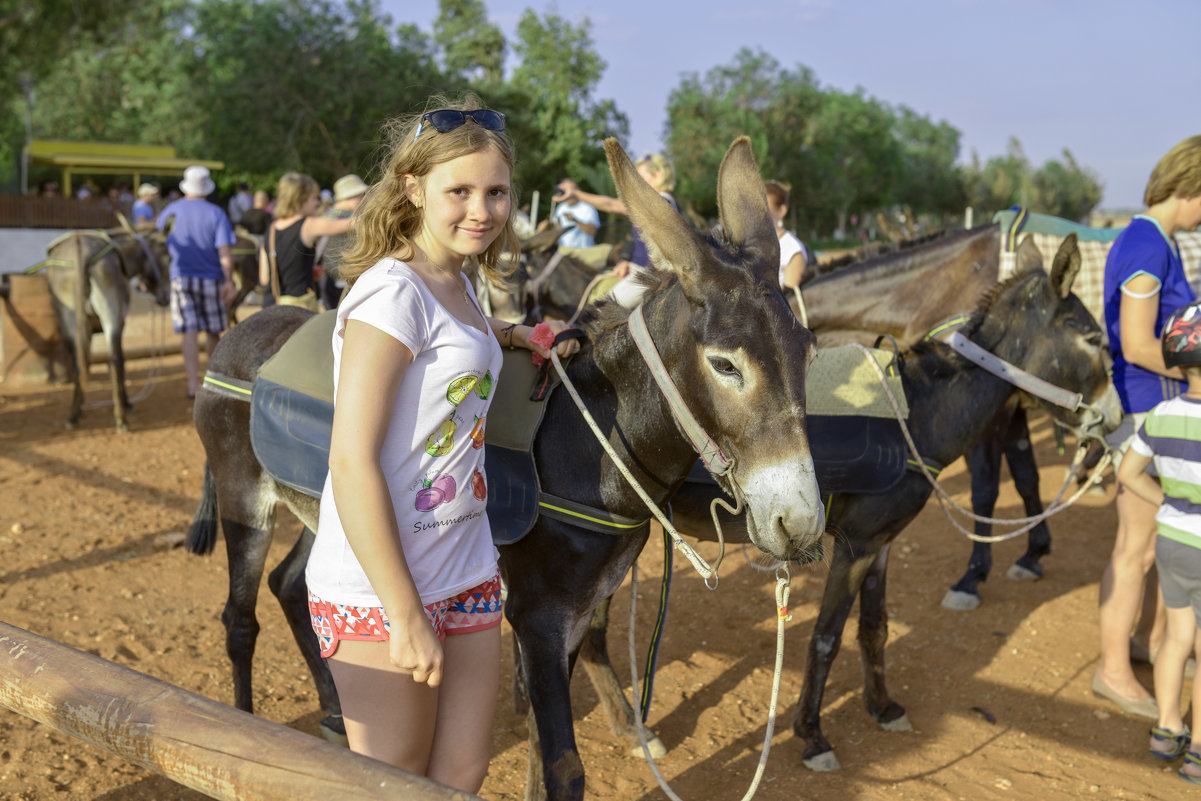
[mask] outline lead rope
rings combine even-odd
[[[1112,449],[1107,448],[1085,483],[1066,502],[1059,503],[1070,484],[1074,470],[1068,469],[1063,485],[1050,506],[1039,515],[1017,518],[997,518],[980,516],[954,502],[941,487],[926,465],[914,442],[898,403],[888,383],[883,369],[867,348],[857,343],[851,343],[863,352],[876,371],[881,384],[897,418],[906,441],[922,473],[933,488],[945,516],[958,531],[976,542],[993,543],[1005,541],[1025,533],[1047,519],[1071,506],[1094,484],[1099,484],[1103,473],[1112,461]],[[948,505],[961,514],[977,522],[983,522],[992,525],[1008,525],[1025,524],[1019,528],[1000,535],[982,536],[966,529],[951,515]],[[1084,450],[1079,448],[1070,467],[1075,468],[1084,458]]]
[[[667,517],[657,506],[622,462],[599,428],[562,366],[557,352],[552,348],[550,352],[551,360],[563,384],[595,436],[622,475],[654,514],[673,541],[674,546],[685,555],[701,575],[707,588],[715,591],[718,580],[717,570],[724,554],[724,539],[717,511],[719,505],[736,516],[744,506],[742,493],[734,482],[736,506],[732,508],[721,498],[714,499],[710,508],[720,547],[718,558],[712,567],[685,542]],[[758,789],[767,761],[774,732],[784,649],[784,623],[792,618],[788,612],[790,571],[786,561],[776,569],[777,647],[768,720],[763,751],[750,786],[742,801],[749,801]],[[634,639],[636,600],[637,570],[636,560],[631,566],[631,592],[629,628],[629,651],[634,698],[640,696],[637,677],[636,650]],[[672,801],[682,801],[662,776],[650,752],[644,725],[640,715],[635,715],[637,728],[644,755],[660,786]]]
[[[797,302],[798,310],[798,316],[802,326],[808,328],[808,324],[807,311],[803,299],[801,291],[799,286],[792,287]]]
[[[765,770],[775,729],[784,650],[784,624],[792,618],[788,610],[790,591],[790,573],[788,562],[783,562],[776,570],[777,645],[768,718],[762,752],[753,778],[741,801],[749,801],[756,793]],[[637,587],[637,561],[631,567],[631,594],[629,614],[629,632],[628,645],[633,695],[639,698],[638,673],[634,636]],[[651,753],[645,727],[640,715],[635,715],[638,734],[645,758],[660,787],[672,801],[682,801],[661,774]]]
[[[707,589],[716,590],[718,582],[718,569],[724,556],[724,537],[718,520],[716,507],[720,505],[733,515],[740,513],[744,505],[742,493],[732,481],[737,506],[731,507],[720,497],[711,503],[711,513],[716,528],[720,551],[718,557],[712,565],[705,561],[680,535],[667,516],[655,503],[619,457],[586,407],[582,399],[567,375],[554,348],[550,352],[552,362],[560,378],[595,437],[620,473],[640,497],[673,540],[674,547],[686,557],[703,578]]]

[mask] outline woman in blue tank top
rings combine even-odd
[[[1181,394],[1185,387],[1181,370],[1164,366],[1159,337],[1165,321],[1172,312],[1196,298],[1187,281],[1174,233],[1201,226],[1201,139],[1200,135],[1183,140],[1158,162],[1149,179],[1145,194],[1146,212],[1136,216],[1111,247],[1106,263],[1104,284],[1105,322],[1113,362],[1113,380],[1126,413],[1121,427],[1109,439],[1121,455],[1146,413],[1161,401]],[[1099,613],[1101,657],[1092,681],[1094,694],[1110,700],[1127,713],[1158,719],[1155,701],[1134,675],[1131,667],[1132,643],[1141,657],[1151,659],[1163,634],[1162,625],[1155,625],[1159,583],[1145,581],[1153,564],[1157,507],[1119,487],[1117,496],[1118,528],[1112,555],[1101,580]],[[1136,632],[1131,634],[1140,605],[1143,612]]]

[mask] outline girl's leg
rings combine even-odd
[[[1097,669],[1101,679],[1118,694],[1134,701],[1150,697],[1131,669],[1129,645],[1131,633],[1143,594],[1145,577],[1154,560],[1156,506],[1119,487],[1117,497],[1118,525],[1113,552],[1101,580],[1099,618],[1101,646],[1100,663]]]
[[[354,641],[342,640],[328,662],[338,693],[351,750],[424,776],[429,765],[438,708],[439,690],[414,681],[410,673],[398,671],[388,660],[389,644],[385,641]]]
[[[501,627],[497,626],[485,630],[462,634],[451,634],[443,641],[444,657],[444,671],[437,711],[437,719],[427,776],[446,785],[471,793],[478,793],[486,775],[491,755],[492,728],[499,687],[501,652]]]

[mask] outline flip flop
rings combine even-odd
[[[1167,750],[1157,750],[1153,747],[1149,748],[1149,753],[1152,757],[1165,761],[1173,761],[1188,752],[1191,741],[1191,733],[1187,724],[1181,733],[1174,733],[1165,728],[1157,726],[1151,729],[1150,734],[1152,742],[1166,742],[1172,746]],[[1198,783],[1201,783],[1201,777],[1198,777]]]
[[[1189,750],[1185,755],[1185,763],[1178,771],[1178,775],[1184,780],[1195,785],[1201,785],[1201,774],[1191,774],[1186,772],[1185,768],[1190,765],[1201,771],[1201,755],[1194,751]]]

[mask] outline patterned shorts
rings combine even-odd
[[[228,326],[227,309],[220,296],[222,281],[186,276],[171,279],[170,306],[174,331],[178,333],[190,331],[203,331],[218,334],[224,331]]]
[[[423,607],[440,641],[449,635],[470,633],[500,626],[502,616],[501,581],[499,571],[493,578],[452,598],[427,604]],[[311,622],[320,644],[321,656],[328,657],[335,653],[339,640],[385,641],[389,639],[390,622],[382,607],[355,607],[328,602],[309,592],[309,606]]]

